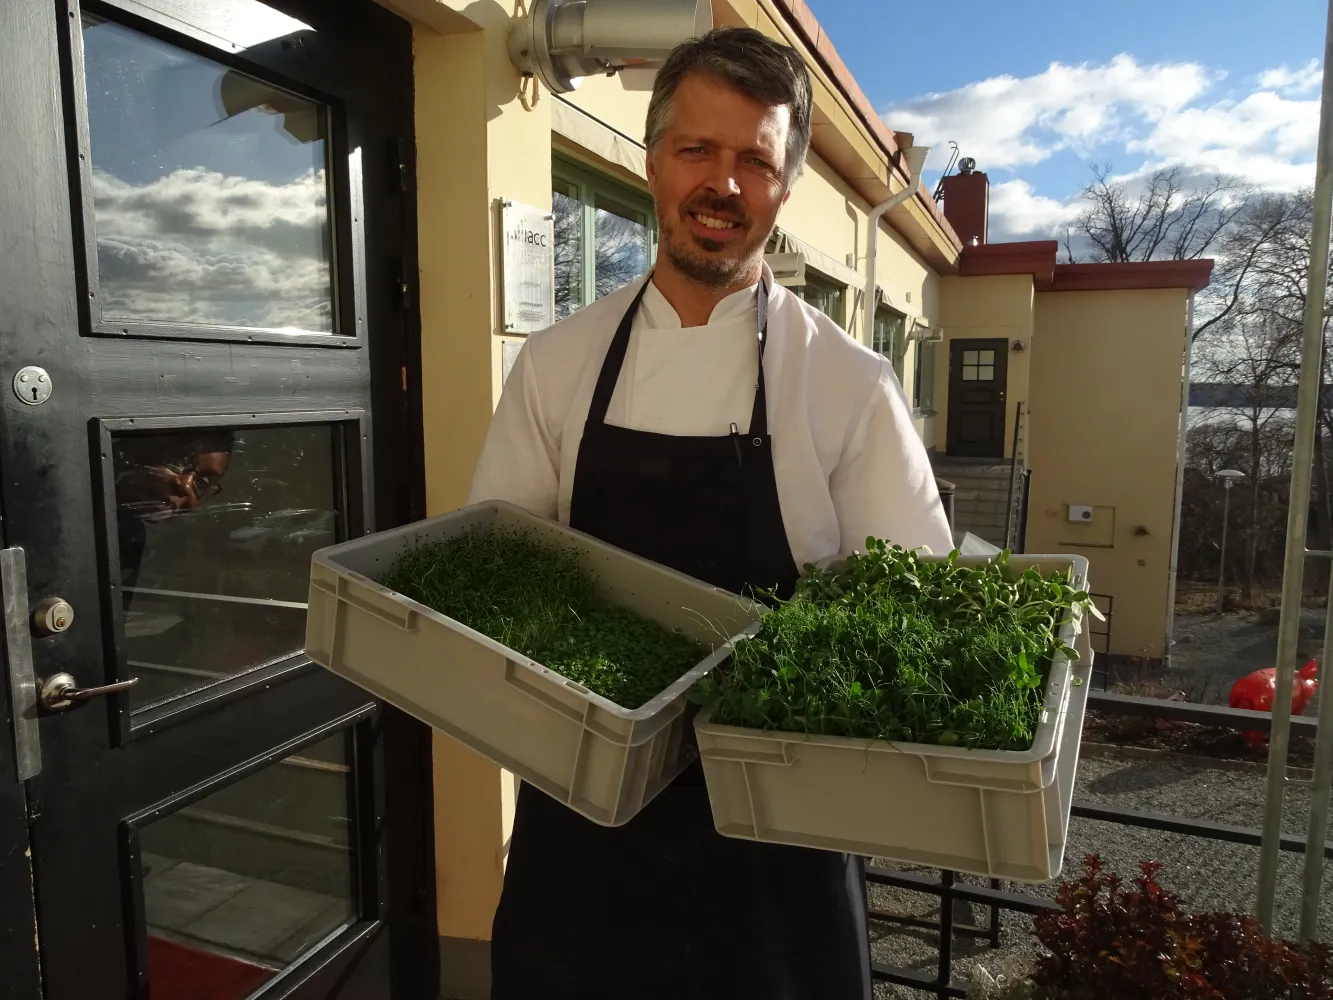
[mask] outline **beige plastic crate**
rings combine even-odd
[[[507,504],[492,502],[326,548],[313,555],[305,648],[311,659],[462,743],[599,824],[613,826],[627,822],[695,758],[688,728],[686,693],[692,684],[728,656],[735,640],[757,632],[760,606]],[[376,583],[405,548],[471,531],[520,528],[542,542],[576,552],[607,598],[712,647],[715,651],[648,703],[631,712],[470,628]]]
[[[996,751],[754,730],[714,724],[707,709],[697,714],[694,724],[716,829],[725,836],[851,853],[1017,881],[1040,882],[1057,877],[1062,864],[1092,656],[1086,623],[1070,622],[1062,630],[1062,638],[1081,655],[1076,674],[1066,656],[1057,657],[1049,672],[1043,711],[1031,750]],[[1018,570],[1037,564],[1045,573],[1072,567],[1075,586],[1086,590],[1087,559],[1067,556],[1012,556],[1010,562]],[[985,559],[959,559],[964,565]]]

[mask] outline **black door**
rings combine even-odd
[[[415,517],[419,511],[415,405],[404,392],[414,351],[412,302],[399,275],[412,273],[411,30],[370,0],[2,0],[0,14],[0,492],[9,730],[0,748],[0,890],[5,896],[4,989],[29,999],[36,958],[46,1000],[237,1000],[252,995],[310,998],[435,998],[428,733],[302,657],[308,561],[316,547]],[[81,698],[69,692],[136,682]]]
[[[1006,379],[1008,343],[1002,339],[956,340],[951,342],[950,361],[947,436],[947,452],[950,456],[1003,458],[1005,453]]]

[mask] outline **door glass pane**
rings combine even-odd
[[[334,332],[327,180],[328,138],[326,108],[238,71],[114,23],[84,13],[83,29],[93,204],[101,312],[107,319],[295,331]]]
[[[979,369],[974,365],[965,365],[962,370],[962,379],[965,381],[975,381],[978,377],[977,373]]]
[[[993,365],[995,353],[993,350],[985,350],[979,352],[980,358],[980,363],[984,365]]]
[[[583,306],[583,205],[579,199],[577,185],[556,178],[553,182],[555,298],[555,316],[557,320],[565,318]]]
[[[644,213],[599,195],[595,199],[595,216],[594,242],[596,277],[596,297],[601,297],[625,285],[645,272],[649,266],[650,234],[647,218]]]
[[[994,366],[984,365],[979,367],[979,380],[984,381],[991,381],[994,377]]]
[[[153,997],[199,1000],[240,1000],[356,917],[350,733],[339,733],[140,828],[149,984]]]
[[[129,675],[141,678],[131,695],[133,709],[163,700],[303,649],[310,555],[340,537],[336,431],[328,425],[297,425],[284,427],[117,435],[113,442],[118,546],[122,588],[124,649]]]
[[[963,351],[963,363],[966,365],[974,365],[978,364],[978,351]]]

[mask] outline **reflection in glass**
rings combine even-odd
[[[595,252],[595,286],[597,299],[612,292],[643,274],[649,267],[650,233],[647,217],[640,212],[599,195],[595,200],[594,222]]]
[[[101,315],[114,320],[323,332],[334,332],[327,180],[327,119],[321,106],[218,63],[108,21],[84,13],[83,38]]]
[[[316,549],[337,541],[339,531],[334,429],[326,425],[285,427],[117,435],[113,448],[125,652],[128,674],[141,680],[130,692],[135,709],[302,650],[310,557]]]
[[[582,292],[583,280],[583,206],[579,200],[577,186],[556,178],[553,182],[555,300],[555,316],[557,320],[568,317],[584,305]]]
[[[356,916],[350,733],[340,733],[159,819],[140,830],[149,984],[153,1000],[241,1000],[339,929],[348,926]]]

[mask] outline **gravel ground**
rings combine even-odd
[[[1127,877],[1137,874],[1138,860],[1158,860],[1166,866],[1159,879],[1192,909],[1246,911],[1252,907],[1259,852],[1257,848],[1076,818],[1071,823],[1063,877],[1077,875],[1083,855],[1099,853],[1109,867]],[[1076,796],[1081,800],[1123,808],[1257,827],[1261,820],[1265,778],[1262,769],[1222,769],[1172,761],[1086,756],[1079,762]],[[937,963],[936,932],[873,921],[871,931],[873,957],[887,965],[933,976]],[[984,941],[954,935],[954,982],[965,984],[969,967],[979,961],[991,969],[1005,957],[1033,954],[1037,947],[1026,915],[1004,912],[1000,950],[991,950]],[[1296,935],[1303,856],[1284,852],[1281,856],[1275,929],[1280,936]],[[871,909],[930,918],[937,916],[931,896],[871,885]],[[1289,790],[1283,829],[1304,835],[1309,796],[1306,789]],[[1333,865],[1325,864],[1319,937],[1326,939],[1333,933]],[[876,1000],[919,1000],[928,995],[912,989],[879,984]],[[984,907],[959,904],[954,917],[959,922],[985,926],[990,916]],[[1005,889],[1053,897],[1056,883],[1034,886],[1006,883]],[[886,865],[906,870],[924,871],[910,866]]]

